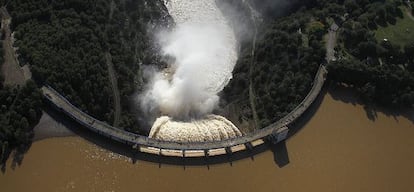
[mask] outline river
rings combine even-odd
[[[192,191],[326,191],[371,191],[375,192],[388,191],[413,191],[414,171],[414,122],[402,116],[389,116],[378,111],[377,118],[374,122],[368,118],[363,106],[348,101],[355,101],[354,97],[346,92],[336,91],[324,96],[320,105],[315,114],[305,126],[286,142],[289,155],[290,164],[280,169],[273,160],[273,154],[269,151],[256,155],[254,160],[248,158],[228,164],[211,165],[209,169],[205,166],[175,166],[139,161],[135,165],[129,159],[105,150],[79,137],[56,138],[42,140],[34,143],[26,155],[21,166],[11,170],[9,161],[6,172],[0,175],[0,189],[5,192],[24,191],[38,192],[53,191]],[[341,95],[342,100],[334,99]]]

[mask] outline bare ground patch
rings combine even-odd
[[[4,56],[4,62],[1,68],[1,72],[2,72],[5,79],[4,84],[7,85],[20,85],[24,84],[26,80],[25,77],[23,69],[20,66],[17,59],[13,45],[13,42],[12,33],[10,29],[11,18],[6,10],[3,6],[0,10],[1,19],[2,25],[2,32],[4,35],[4,39],[1,43],[3,44]],[[25,70],[28,71],[28,68]]]

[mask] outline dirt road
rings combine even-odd
[[[339,26],[335,23],[334,23],[330,26],[329,30],[326,45],[326,59],[328,63],[332,61],[336,60],[335,53],[335,49],[337,38],[337,32],[339,28]]]
[[[23,69],[21,67],[18,62],[13,45],[13,41],[11,29],[10,28],[11,18],[8,13],[5,7],[1,7],[0,10],[1,19],[2,25],[2,33],[4,33],[4,40],[2,40],[4,55],[4,62],[1,68],[1,72],[2,72],[5,79],[4,84],[7,85],[22,85],[24,84],[26,80]]]

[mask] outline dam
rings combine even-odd
[[[62,112],[75,121],[86,128],[101,135],[128,145],[142,152],[157,155],[177,157],[199,157],[223,155],[250,149],[263,144],[269,138],[273,143],[277,143],[286,139],[289,130],[289,126],[302,116],[315,100],[321,91],[326,79],[327,71],[324,65],[321,65],[315,77],[312,89],[302,102],[290,113],[286,116],[278,121],[264,128],[240,137],[230,139],[221,141],[211,142],[180,143],[176,142],[158,140],[144,136],[125,131],[120,128],[113,127],[104,122],[98,120],[83,112],[78,108],[73,105],[65,98],[52,88],[48,86],[42,87],[42,92],[46,101],[56,109]]]
[[[304,114],[316,99],[321,91],[326,79],[328,72],[324,64],[321,64],[316,74],[310,91],[299,105],[283,118],[266,127],[244,135],[241,135],[234,126],[227,126],[235,132],[230,132],[229,136],[218,139],[213,135],[209,138],[182,140],[174,138],[175,135],[184,135],[183,138],[188,137],[184,134],[181,134],[184,127],[180,126],[180,122],[175,123],[166,117],[160,125],[174,124],[175,130],[172,131],[168,130],[171,126],[167,126],[162,129],[158,126],[155,127],[149,137],[125,131],[120,128],[114,127],[104,122],[98,120],[85,113],[71,103],[50,86],[43,86],[42,90],[44,97],[49,104],[86,128],[101,135],[130,146],[140,152],[155,155],[178,157],[196,157],[217,156],[229,154],[252,149],[268,141],[274,144],[278,143],[286,139],[291,125]],[[224,72],[220,74],[214,73],[205,77],[210,81],[203,82],[202,87],[211,93],[215,94],[222,90],[231,76],[231,72],[237,59],[236,48],[236,42],[232,34],[230,26],[225,24],[225,21],[214,11],[218,11],[214,4],[214,1],[194,1],[195,9],[203,12],[203,16],[198,17],[198,12],[192,12],[189,4],[183,1],[175,0],[173,1],[167,1],[166,4],[174,18],[179,23],[201,23],[213,20],[219,27],[224,29],[226,44],[230,45],[224,55],[221,55],[224,59],[225,68],[217,68],[212,71]],[[208,125],[208,122],[202,126],[193,128],[195,130],[201,127],[205,129],[215,129],[222,126],[215,123]],[[222,117],[214,117],[211,122],[218,122]],[[158,138],[156,136],[158,132],[163,132],[162,136]],[[232,124],[228,121],[222,120],[223,123]],[[188,9],[189,13],[184,12]],[[182,125],[189,126],[184,123]]]
[[[411,191],[414,174],[414,167],[412,161],[414,157],[414,121],[407,118],[412,116],[389,116],[386,111],[379,111],[377,121],[371,121],[367,116],[363,105],[348,102],[357,100],[356,94],[347,90],[330,88],[318,98],[318,109],[300,131],[286,141],[289,154],[290,164],[282,168],[275,166],[274,155],[270,150],[254,155],[254,161],[249,158],[233,161],[232,166],[227,162],[220,164],[210,164],[210,170],[205,166],[192,166],[187,164],[185,171],[182,166],[163,164],[159,166],[158,162],[139,160],[134,164],[130,157],[119,154],[118,150],[108,150],[95,143],[78,136],[63,138],[52,138],[34,142],[32,146],[25,156],[22,164],[14,169],[11,168],[12,160],[8,160],[6,173],[0,175],[0,185],[3,191],[30,191],[34,192],[55,191],[69,192],[74,191],[144,191],[198,191],[202,192],[221,191],[277,191],[284,192],[301,191],[305,188],[309,191],[330,192],[334,191],[341,192],[358,191],[363,190],[369,192]]]

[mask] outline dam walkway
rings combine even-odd
[[[327,71],[324,65],[320,65],[312,86],[311,90],[301,103],[290,113],[286,116],[278,121],[264,128],[240,137],[222,141],[197,143],[180,143],[156,140],[148,137],[125,131],[121,128],[117,128],[110,125],[105,122],[96,119],[82,111],[78,108],[70,103],[67,99],[52,88],[44,85],[41,89],[45,99],[50,104],[55,108],[88,129],[101,135],[117,141],[131,146],[135,149],[141,152],[157,155],[177,157],[200,157],[224,155],[250,149],[263,144],[268,137],[273,143],[277,143],[286,139],[289,130],[289,126],[305,113],[305,112],[315,100],[319,94],[323,86],[326,79]]]

